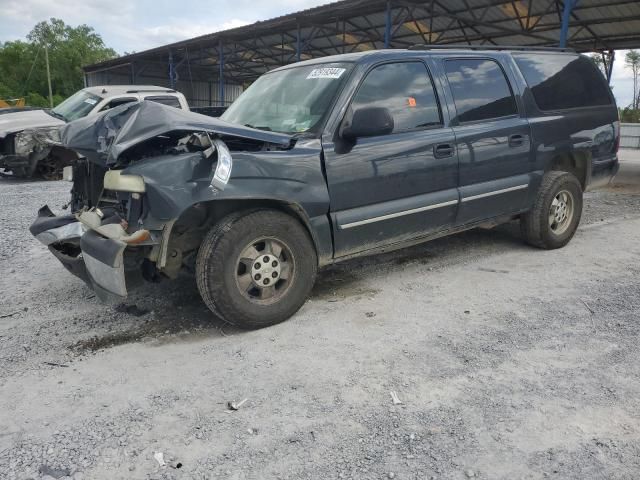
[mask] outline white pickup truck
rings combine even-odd
[[[188,104],[183,94],[174,90],[162,87],[145,85],[109,85],[83,88],[53,109],[31,109],[19,111],[9,108],[5,114],[0,108],[0,173],[21,177],[31,177],[36,176],[48,179],[55,179],[60,177],[63,167],[70,163],[72,152],[57,147],[60,125],[88,116],[94,115],[126,103],[148,100],[185,110],[189,110]]]

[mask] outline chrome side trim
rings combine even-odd
[[[520,185],[503,189],[472,196],[462,198],[460,202],[466,202],[488,197],[510,192],[525,189],[529,187],[529,184]]]
[[[390,214],[384,215],[350,223],[340,225],[340,229],[346,229],[355,227],[376,222],[412,214],[430,210],[444,207],[458,204],[458,200],[454,200],[431,205],[398,212]]]

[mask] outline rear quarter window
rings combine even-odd
[[[532,92],[535,101],[540,110],[545,111],[561,110],[582,107],[610,105],[612,101],[608,86],[603,76],[591,60],[586,57],[578,55],[556,54],[522,54],[518,53],[512,55]]]

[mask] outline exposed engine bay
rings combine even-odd
[[[208,117],[150,102],[141,102],[116,108],[96,118],[85,118],[63,126],[57,145],[77,156],[64,170],[63,177],[73,183],[70,202],[65,206],[71,214],[58,218],[45,206],[30,229],[71,272],[82,278],[104,299],[127,296],[126,285],[135,285],[141,277],[148,281],[157,281],[163,276],[174,278],[182,268],[193,265],[198,246],[212,222],[212,217],[221,213],[208,200],[219,196],[230,181],[233,165],[232,152],[241,152],[245,155],[287,151],[293,143],[290,136],[241,127]]]

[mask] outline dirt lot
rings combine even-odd
[[[349,478],[368,479],[509,479],[568,478],[637,479],[640,475],[640,274],[640,155],[626,152],[618,186],[586,195],[582,226],[568,248],[547,252],[525,247],[513,225],[474,231],[384,256],[345,263],[322,272],[312,297],[297,315],[281,325],[252,333],[230,329],[214,318],[203,305],[191,277],[138,291],[124,306],[102,306],[84,284],[70,275],[26,230],[39,206],[47,202],[57,211],[67,198],[68,183],[0,181],[0,478],[175,479]],[[226,403],[246,399],[238,411],[229,412]],[[168,466],[161,467],[153,454],[161,451]],[[389,391],[395,391],[403,404],[394,405]]]

